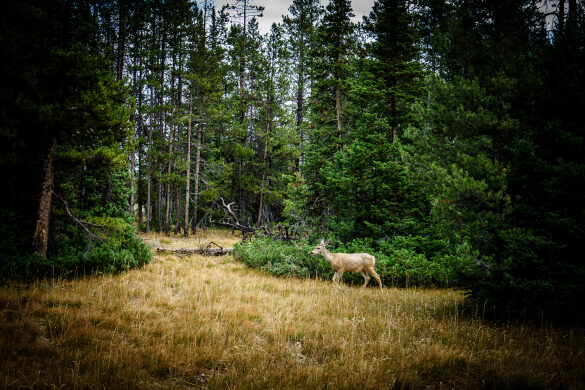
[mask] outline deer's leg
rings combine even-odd
[[[371,267],[368,271],[368,273],[374,277],[378,283],[380,288],[381,290],[382,288],[382,284],[381,280],[379,276],[373,267]]]
[[[337,275],[337,279],[336,283],[338,288],[341,290],[343,290],[342,289],[339,283],[341,281],[344,271],[340,270],[339,269],[336,273]]]
[[[342,290],[338,282],[339,277],[340,279],[339,271],[336,271],[333,277],[333,281],[339,290]]]
[[[362,288],[362,289],[365,288],[371,278],[370,277],[367,272],[363,271],[360,271],[361,275],[363,276],[365,280],[363,285]]]

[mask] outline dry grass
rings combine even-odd
[[[14,283],[0,288],[0,388],[284,388],[288,389],[341,388],[583,388],[585,384],[585,343],[582,331],[527,327],[518,325],[496,326],[460,314],[461,294],[452,290],[359,289],[349,288],[341,294],[329,281],[276,278],[249,268],[229,257],[179,257],[168,255],[157,257],[144,268],[117,275],[96,276],[74,280],[50,279],[25,286]],[[235,240],[222,232],[210,231],[187,241],[152,234],[148,239],[171,248],[193,247],[210,240],[229,247]]]

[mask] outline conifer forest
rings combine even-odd
[[[1,2],[0,16],[0,388],[177,389],[581,389],[585,387],[585,0],[371,0],[366,13],[362,0],[21,0]]]
[[[118,273],[149,264],[154,253],[140,236],[156,233],[163,237],[189,237],[201,230],[222,227],[247,238],[233,252],[248,264],[276,275],[329,278],[334,274],[325,261],[309,254],[321,238],[331,240],[331,251],[372,253],[384,286],[458,289],[465,292],[465,300],[497,318],[578,323],[584,320],[585,246],[585,3],[580,0],[377,0],[363,20],[355,20],[351,0],[292,0],[280,21],[263,34],[258,23],[271,2],[234,0],[225,5],[209,0],[26,0],[4,2],[0,7],[0,273],[3,280],[29,281],[53,275],[74,278],[93,273]],[[361,284],[361,275],[345,275],[345,284]]]

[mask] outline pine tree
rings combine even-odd
[[[385,117],[391,129],[392,138],[393,142],[397,140],[399,129],[407,123],[410,106],[422,93],[422,67],[418,60],[419,56],[418,39],[414,22],[414,16],[408,12],[408,2],[399,0],[380,0],[375,2],[370,15],[364,19],[364,29],[374,41],[365,49],[371,54],[372,61],[365,60],[366,71],[371,72],[376,84],[373,88],[379,92],[374,101],[377,106],[376,110],[381,117]]]
[[[259,107],[258,114],[258,122],[260,127],[258,136],[261,156],[259,192],[256,225],[260,226],[270,222],[271,209],[277,208],[282,200],[277,194],[278,190],[278,181],[270,180],[270,176],[278,178],[279,168],[288,173],[293,158],[285,148],[288,140],[287,134],[290,127],[285,104],[289,97],[288,92],[290,88],[289,73],[290,69],[288,53],[284,39],[284,34],[282,26],[273,24],[270,33],[264,38],[263,51],[264,62],[259,74],[260,79],[259,90],[263,101]],[[285,162],[279,164],[279,160],[284,157]]]
[[[294,0],[289,9],[291,17],[285,16],[283,22],[288,32],[290,50],[296,65],[295,73],[296,79],[296,130],[299,137],[299,145],[300,151],[299,160],[297,164],[297,169],[305,163],[306,126],[305,121],[307,108],[305,104],[310,87],[311,58],[310,53],[315,50],[314,43],[316,26],[320,16],[324,12],[318,0]]]
[[[313,60],[311,102],[311,125],[312,129],[307,152],[307,178],[313,189],[315,200],[320,198],[325,201],[324,187],[326,180],[323,170],[336,152],[341,150],[346,141],[346,129],[344,129],[345,112],[347,81],[350,76],[350,62],[353,52],[353,35],[354,27],[350,19],[353,15],[349,0],[331,0],[327,7],[321,23],[317,29],[314,50],[311,54]],[[314,212],[321,213],[326,202]]]
[[[83,2],[57,2],[39,12],[36,2],[23,1],[2,10],[2,32],[0,41],[3,48],[9,41],[14,49],[6,51],[2,77],[2,129],[12,129],[2,132],[3,145],[9,145],[9,151],[2,151],[2,156],[13,156],[7,159],[2,158],[2,173],[11,172],[8,181],[3,180],[2,201],[14,211],[16,223],[12,225],[21,236],[28,235],[29,244],[15,242],[8,251],[2,250],[2,272],[43,273],[53,268],[58,272],[68,267],[120,269],[149,260],[148,250],[134,237],[128,212],[128,169],[126,143],[131,125],[130,119],[129,90],[117,81],[110,49],[111,37],[95,34],[106,29],[103,24],[110,20]],[[34,252],[37,256],[26,258],[26,252]],[[9,241],[3,234],[2,246]],[[113,9],[109,3],[103,9]],[[47,257],[42,262],[38,256]]]
[[[422,217],[416,210],[417,197],[412,187],[407,181],[406,170],[401,160],[398,130],[405,128],[409,121],[410,107],[422,93],[422,68],[418,60],[417,37],[413,19],[405,2],[383,0],[375,3],[372,12],[364,21],[364,29],[368,34],[367,42],[354,66],[357,76],[348,81],[348,114],[350,131],[343,149],[335,153],[335,157],[325,170],[326,182],[324,186],[335,211],[330,227],[343,239],[354,237],[365,237],[378,238],[418,233]]]

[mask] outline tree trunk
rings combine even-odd
[[[299,160],[297,166],[297,170],[300,170],[300,166],[304,164],[305,157],[304,146],[304,133],[302,125],[303,119],[304,93],[304,33],[301,37],[300,45],[299,62],[298,80],[297,89],[297,105],[296,120],[297,134],[299,134],[300,142],[300,151]]]
[[[136,151],[135,148],[135,143],[138,123],[136,119],[137,106],[134,106],[132,115],[133,129],[134,131],[131,137],[130,160],[130,198],[129,211],[133,218],[134,219],[135,190],[135,155]],[[136,80],[137,76],[136,65],[133,68],[133,86],[134,96],[136,96],[137,84]]]
[[[165,222],[165,234],[168,236],[170,233],[169,219],[170,215],[170,211],[171,199],[170,200],[171,188],[170,177],[171,173],[172,157],[171,159],[173,144],[173,140],[174,124],[173,126],[174,107],[171,113],[171,118],[169,138],[169,157],[167,172],[167,178],[166,199]]]
[[[240,85],[240,95],[243,100],[244,96],[245,82],[246,58],[246,51],[247,29],[247,0],[242,0],[244,1],[243,14],[243,32],[242,47],[242,51],[240,61],[240,81],[239,79]]]
[[[151,197],[152,175],[152,159],[151,155],[152,141],[152,106],[149,115],[148,138],[147,163],[147,189],[146,212],[146,233],[150,233],[150,224],[152,217]],[[151,103],[153,100],[153,88],[154,87],[150,86],[150,95]]]
[[[341,114],[341,110],[340,93],[340,89],[338,85],[335,90],[335,105],[336,115],[337,129],[339,141],[339,145],[338,149],[341,149],[342,141],[342,135]]]
[[[166,34],[161,34],[160,70],[160,81],[161,85],[158,97],[159,106],[164,107],[165,72],[166,62]],[[159,177],[157,211],[158,232],[163,232],[162,207],[163,200],[162,191],[162,166],[159,166]],[[160,111],[159,122],[161,136],[163,136],[165,125],[164,109]]]
[[[138,223],[140,227],[143,221],[143,204],[144,206],[143,197],[143,191],[141,191],[141,183],[143,171],[142,164],[142,145],[140,142],[138,145],[138,174],[137,187],[138,219]]]
[[[49,149],[45,158],[43,168],[43,176],[36,224],[33,238],[32,249],[34,253],[46,258],[48,245],[49,229],[50,216],[54,181],[54,155],[57,143],[56,142],[56,136],[53,139],[52,145]]]
[[[119,81],[122,79],[124,62],[126,30],[126,1],[118,1],[119,9],[118,32],[118,42],[116,64],[116,80]]]
[[[181,189],[179,185],[175,185],[175,221],[175,225],[174,234],[177,235],[180,233],[181,222]],[[178,87],[177,106],[182,114],[182,103],[183,81],[182,74],[183,76],[183,64],[182,57],[183,56],[179,55],[179,60]],[[181,133],[180,129],[183,126],[178,127],[175,135],[176,141],[176,148],[180,150],[181,140]],[[179,153],[174,161],[176,171],[177,161],[182,154]]]
[[[569,6],[568,21],[567,26],[569,30],[570,33],[573,34],[577,33],[577,12],[578,14],[577,0],[569,0]]]
[[[195,233],[196,227],[197,216],[198,208],[199,184],[200,162],[201,151],[202,143],[203,121],[203,114],[200,108],[200,120],[197,133],[196,158],[195,164],[194,183],[194,196],[193,219],[195,222],[193,227]]]
[[[190,185],[190,167],[191,159],[190,155],[191,147],[191,137],[192,115],[192,86],[190,86],[189,91],[189,108],[188,125],[187,148],[187,155],[186,159],[187,163],[185,198],[184,227],[184,236],[187,237],[189,236],[189,203],[190,191],[189,193]]]
[[[568,51],[573,59],[574,58],[577,57],[579,52],[579,38],[578,38],[580,34],[578,22],[578,9],[577,0],[569,0],[569,4],[567,26],[566,25],[567,45]]]
[[[559,7],[558,12],[558,16],[557,37],[557,44],[562,39],[564,32],[564,28],[565,6],[565,0],[559,0],[558,7]]]
[[[141,190],[141,181],[143,172],[142,161],[142,143],[139,142],[144,132],[144,126],[141,111],[143,100],[142,85],[143,73],[141,70],[140,76],[141,85],[139,89],[137,82],[135,82],[135,95],[137,99],[137,104],[136,111],[138,119],[136,125],[136,135],[138,139],[137,148],[138,146],[138,176],[135,184],[136,188],[136,197],[138,205],[138,224],[141,225],[143,220],[143,193]],[[134,74],[136,78],[137,61],[135,56],[134,67]],[[138,47],[138,39],[137,37],[134,44]],[[143,66],[142,61],[140,64],[142,69]]]
[[[138,226],[142,225],[142,209],[144,206],[144,193],[142,190],[144,186],[141,187],[140,185],[142,181],[142,175],[144,172],[142,166],[142,143],[138,142],[138,179],[136,182],[136,198],[138,202]],[[140,126],[140,130],[138,131],[139,137],[138,135],[139,140],[144,130],[141,122]]]
[[[242,221],[245,220],[246,214],[246,197],[244,189],[241,182],[242,177],[244,170],[244,165],[243,158],[240,163],[239,182],[239,201],[240,205],[239,212],[240,218]]]
[[[247,126],[246,120],[246,106],[247,98],[245,74],[246,76],[246,54],[247,32],[247,0],[243,0],[244,3],[243,8],[243,30],[242,49],[240,61],[240,81],[239,79],[240,87],[240,97],[242,101],[241,108],[241,121],[242,125]],[[238,186],[240,210],[240,218],[245,219],[245,197],[244,190],[242,186],[242,177],[244,170],[244,162],[243,158],[239,158],[238,167],[239,167],[237,180],[238,182]],[[246,126],[244,129],[244,135],[242,145],[243,147],[246,142],[247,132],[248,130]]]
[[[268,143],[268,141],[270,130],[270,118],[271,114],[269,109],[267,112],[266,133],[264,143],[263,166],[260,194],[258,213],[256,227],[260,226],[262,214],[263,202],[264,193],[267,168]]]
[[[174,232],[175,235],[179,235],[180,229],[181,211],[180,199],[181,195],[180,187],[179,186],[175,186],[175,194],[176,192],[175,199],[175,220],[176,220]]]
[[[134,220],[135,189],[135,155],[134,142],[136,137],[133,131],[131,138],[132,146],[130,152],[130,191],[129,212]],[[135,118],[134,113],[132,116],[134,120]],[[132,127],[135,129],[135,126]]]
[[[158,231],[159,233],[163,231],[162,220],[162,210],[163,198],[162,194],[163,190],[162,181],[162,165],[159,165],[157,193],[157,219]]]

